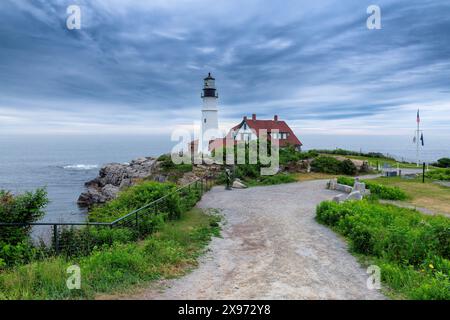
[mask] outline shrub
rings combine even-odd
[[[320,156],[316,158],[311,162],[311,170],[315,172],[320,172],[332,174],[339,174],[341,170],[341,162],[335,158],[331,157],[324,156]]]
[[[89,214],[90,221],[103,222],[111,222],[118,218],[122,217],[129,213],[165,196],[166,196],[165,200],[160,202],[154,207],[148,209],[151,210],[157,209],[158,213],[166,213],[170,218],[174,218],[178,217],[181,211],[179,194],[174,192],[177,188],[175,184],[169,183],[149,182],[145,182],[138,185],[131,187],[120,193],[117,198],[103,205],[95,207]]]
[[[9,223],[30,223],[35,222],[44,216],[43,208],[49,203],[45,189],[38,189],[34,192],[27,192],[21,195],[14,196],[9,192],[0,189],[0,222]],[[26,226],[28,227],[21,227],[1,228],[2,232],[0,234],[0,242],[5,242],[11,244],[17,244],[29,239],[29,234],[32,227]]]
[[[450,181],[450,168],[448,169],[437,169],[430,171],[425,174],[426,177],[430,179],[444,181]]]
[[[297,181],[295,177],[289,174],[276,174],[278,175],[268,176],[262,176],[257,180],[257,184],[264,185],[272,185],[279,184],[296,182]]]
[[[383,279],[396,289],[405,291],[410,298],[445,299],[450,299],[450,289],[448,276],[450,268],[450,220],[442,216],[425,216],[411,209],[406,209],[365,201],[347,202],[339,204],[331,202],[325,202],[318,205],[316,219],[320,222],[330,226],[350,240],[351,249],[358,254],[364,254],[379,260],[378,264],[382,269]]]
[[[357,172],[357,168],[355,165],[351,160],[347,159],[340,163],[340,172],[347,175],[355,175]]]
[[[433,166],[435,166],[443,168],[450,168],[450,158],[442,158],[438,160],[437,163],[434,163]]]
[[[369,181],[363,180],[366,185],[367,189],[370,190],[372,195],[381,199],[390,200],[403,200],[407,199],[406,193],[397,187],[387,186]],[[339,177],[337,180],[338,183],[350,186],[354,186],[355,179],[348,177]]]
[[[35,259],[40,256],[44,253],[44,248],[37,248],[32,245],[30,241],[24,239],[22,242],[11,244],[3,242],[0,242],[0,269],[13,266],[27,263]]]
[[[289,145],[283,148],[280,148],[279,153],[279,161],[280,165],[284,165],[302,160],[314,158],[318,156],[318,152],[312,151],[303,152],[296,150],[293,146]]]

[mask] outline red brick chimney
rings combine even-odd
[[[274,121],[277,122],[278,122],[278,115],[275,115],[274,117]]]
[[[252,120],[255,121],[256,119],[256,114],[252,114]]]

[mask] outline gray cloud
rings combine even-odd
[[[390,128],[407,127],[399,116],[403,113],[414,116],[415,109],[419,106],[429,111],[429,121],[450,133],[450,128],[440,123],[449,118],[450,30],[450,4],[446,1],[377,1],[382,10],[383,29],[375,31],[365,28],[366,8],[372,1],[284,1],[282,6],[278,1],[215,1],[213,7],[209,1],[137,1],[61,0],[45,1],[7,0],[0,3],[0,110],[1,132],[19,132],[36,128],[71,132],[102,129],[121,131],[120,127],[156,131],[190,123],[199,117],[201,79],[209,70],[216,76],[221,100],[221,119],[226,123],[235,121],[245,114],[256,113],[269,118],[275,113],[305,128],[312,127],[312,121],[340,123],[345,133],[352,127],[362,131],[370,122],[370,131],[385,126],[388,118]],[[70,31],[65,29],[66,7],[74,3],[82,7],[82,30]],[[338,134],[340,127],[329,126]]]

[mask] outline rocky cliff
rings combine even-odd
[[[171,169],[167,169],[164,165],[166,161],[160,161],[151,157],[135,159],[128,164],[111,163],[104,166],[100,169],[99,174],[95,179],[85,183],[86,191],[79,196],[78,203],[79,207],[91,207],[92,205],[104,203],[117,197],[119,192],[143,180],[152,180],[160,182],[171,181],[183,185],[201,178],[217,176],[221,171],[221,167],[216,165],[208,166],[199,165],[186,172],[181,172],[175,167]]]

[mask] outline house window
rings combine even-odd
[[[205,124],[207,121],[205,117],[204,122]]]
[[[244,126],[244,130],[247,130],[247,124],[245,122]]]

